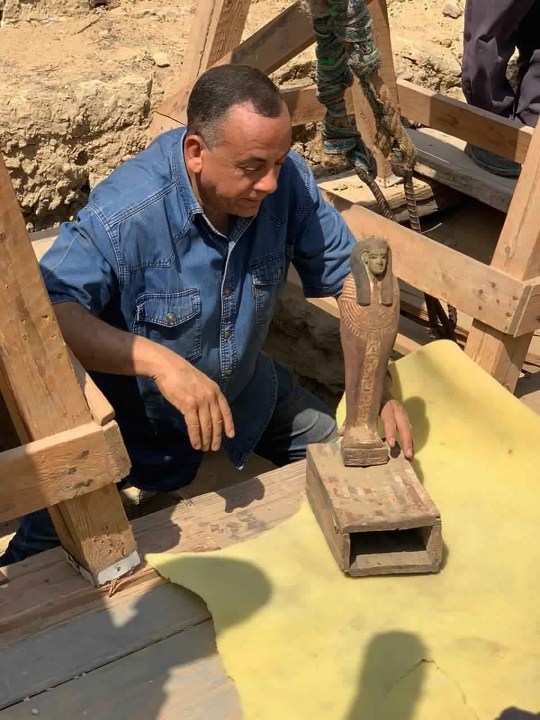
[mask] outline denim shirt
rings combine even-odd
[[[62,224],[57,240],[41,260],[42,275],[53,303],[76,302],[111,325],[145,337],[175,351],[218,384],[231,406],[236,436],[223,442],[232,461],[240,467],[263,433],[275,408],[278,384],[272,359],[260,351],[291,261],[299,273],[306,297],[321,297],[339,294],[350,267],[349,257],[355,241],[338,212],[323,200],[310,170],[296,153],[290,152],[280,172],[277,190],[265,198],[255,218],[234,218],[228,238],[218,232],[207,219],[192,190],[183,157],[183,128],[160,135],[148,148],[116,169],[92,191],[88,204],[78,215],[76,222]],[[198,465],[203,453],[191,449],[182,414],[163,398],[152,379],[115,376],[95,373],[93,377],[111,402],[137,473],[150,475],[146,485],[180,487],[184,470]]]

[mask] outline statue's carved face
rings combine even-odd
[[[386,249],[376,248],[378,249],[372,249],[368,252],[364,252],[362,258],[370,273],[375,276],[380,276],[384,274],[386,270],[388,262],[388,250]]]

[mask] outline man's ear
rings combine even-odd
[[[363,251],[361,255],[363,263],[367,266],[368,265],[369,257],[369,251]]]
[[[184,155],[186,166],[189,170],[195,174],[199,174],[202,170],[202,155],[205,148],[205,144],[201,136],[194,134],[192,135],[187,135],[184,142]]]

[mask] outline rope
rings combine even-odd
[[[325,153],[332,155],[345,155],[361,180],[370,188],[385,218],[395,221],[395,216],[376,181],[376,161],[357,130],[352,125],[347,114],[344,96],[346,88],[352,84],[355,74],[375,116],[376,130],[375,143],[389,163],[395,175],[403,177],[407,204],[411,225],[418,233],[421,229],[413,183],[413,174],[416,158],[414,145],[404,129],[398,109],[387,86],[381,80],[378,73],[381,63],[380,53],[373,41],[372,21],[364,0],[305,0],[312,17],[316,42],[317,70],[316,79],[318,100],[327,108],[323,124],[323,145]],[[454,339],[457,316],[455,308],[449,307],[449,318],[445,313],[439,300],[425,294],[432,337]]]

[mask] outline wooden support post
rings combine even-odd
[[[397,85],[394,64],[386,0],[365,0],[371,16],[375,43],[381,54],[382,61],[379,73],[380,78],[388,88],[395,103],[398,104]],[[375,147],[376,125],[374,116],[371,107],[361,91],[358,81],[355,79],[352,90],[353,101],[357,127],[368,148],[372,149],[377,163],[377,174],[386,186],[393,183],[395,179],[389,164]]]
[[[188,93],[200,74],[217,62],[227,53],[233,50],[240,42],[249,10],[251,0],[201,0],[197,5],[184,57],[178,85],[183,97],[178,96],[177,101],[183,104],[187,101]],[[166,100],[154,114],[149,133],[152,138],[175,125],[168,127],[167,116],[171,114],[170,100]]]
[[[0,291],[0,387],[22,444],[37,440],[90,423],[92,418],[69,357],[35,258],[22,215],[4,163],[0,157],[0,275],[3,279]],[[62,545],[76,565],[96,583],[121,575],[139,563],[133,535],[115,486],[110,483],[94,492],[62,502],[49,510]]]
[[[534,132],[518,183],[490,266],[501,270],[520,280],[528,280],[540,276],[540,170],[540,123]],[[532,338],[532,332],[513,339],[480,322],[476,319],[469,334],[466,351],[476,362],[513,393]]]
[[[313,28],[309,15],[303,11],[299,1],[289,7],[238,46],[229,51],[213,64],[218,65],[230,63],[247,64],[258,68],[266,73],[271,73],[287,62],[314,42]],[[188,96],[193,83],[188,83],[187,87],[182,87],[174,94],[165,100],[158,109],[149,130],[149,140],[153,139],[162,132],[176,127],[186,122],[185,110]]]

